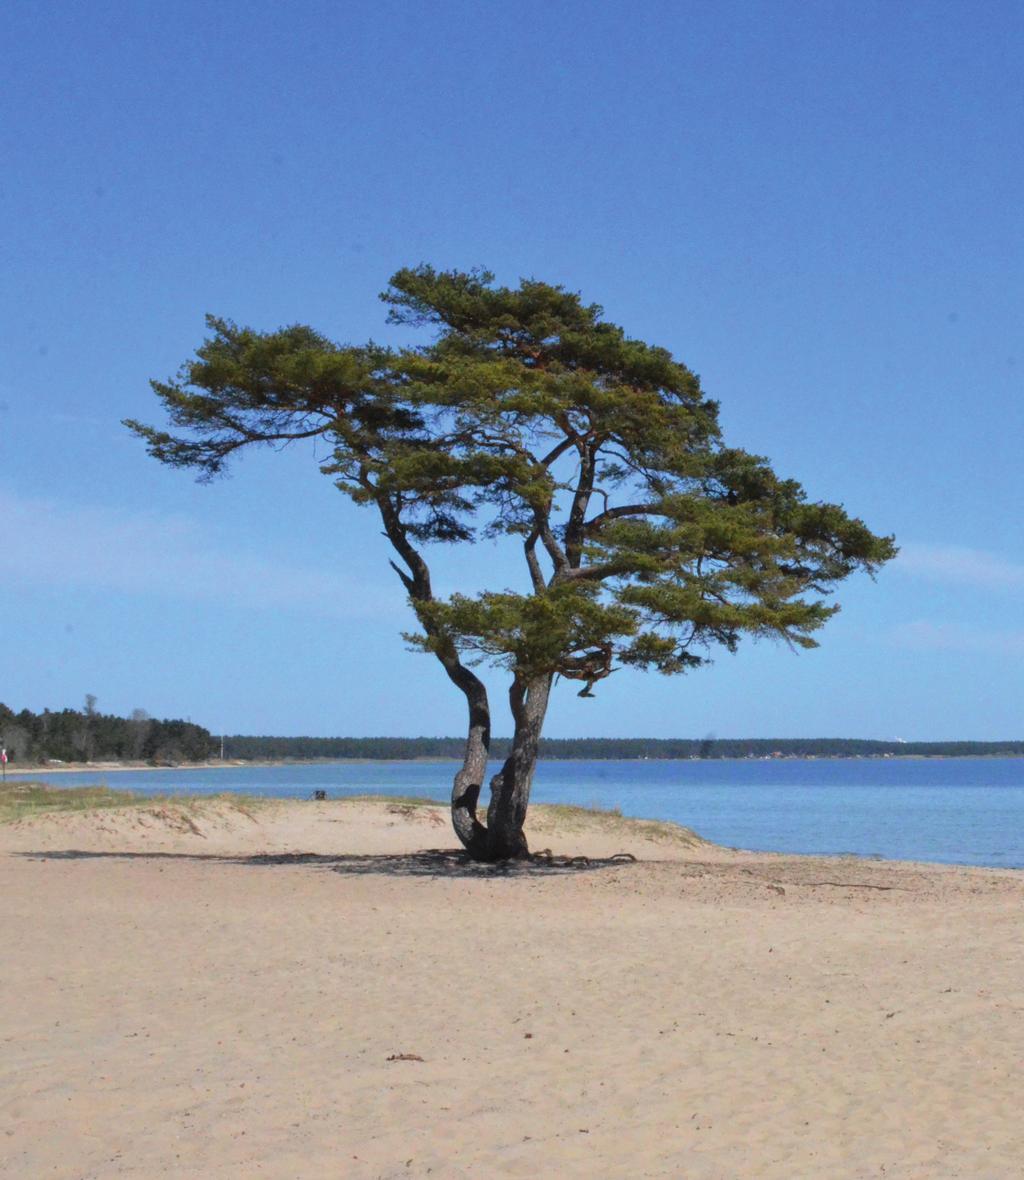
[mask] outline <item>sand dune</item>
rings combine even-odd
[[[1024,881],[1012,872],[730,853],[666,827],[536,809],[531,846],[594,857],[630,852],[639,862],[494,871],[425,850],[451,848],[444,810],[381,802],[272,804],[247,811],[217,802],[47,815],[0,826],[0,1127],[0,1175],[16,1177],[693,1177],[1019,1177],[1024,1171],[1018,1076],[1024,1056]]]

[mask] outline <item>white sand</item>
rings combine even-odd
[[[219,804],[53,815],[0,826],[0,1175],[21,1178],[432,1177],[995,1178],[1024,1176],[1024,992],[1023,881],[1009,872],[733,853],[618,824],[537,819],[530,843],[572,853],[633,852],[643,863],[575,871],[496,873],[405,854],[453,844],[444,812],[374,804],[294,803],[243,814]]]

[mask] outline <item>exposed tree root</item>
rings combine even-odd
[[[636,863],[637,859],[632,853],[620,852],[604,858],[592,858],[585,856],[561,856],[553,854],[549,848],[530,853],[529,860],[541,862],[548,866],[569,868],[621,863]]]

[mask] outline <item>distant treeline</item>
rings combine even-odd
[[[562,760],[727,758],[802,757],[964,756],[1024,756],[1024,741],[994,741],[905,742],[856,739],[646,739],[582,738],[578,739],[541,739],[540,758]],[[372,759],[461,758],[464,738],[335,738],[234,736],[224,738],[225,757],[237,759]],[[509,739],[493,739],[491,749],[494,758],[506,757]]]
[[[66,709],[57,712],[44,710],[40,715],[25,709],[17,713],[0,702],[0,745],[5,746],[11,763],[41,764],[47,761],[140,760],[158,764],[206,760],[214,750],[214,740],[205,728],[187,721],[152,719],[145,710],[137,709],[128,718],[96,712],[96,698],[89,695],[81,711]]]
[[[183,720],[157,720],[138,708],[128,718],[97,712],[95,697],[89,695],[82,710],[43,711],[40,715],[24,709],[17,714],[0,702],[0,744],[6,746],[11,763],[38,764],[51,760],[71,761],[128,760],[168,763],[204,761],[219,754],[220,742],[204,727]],[[553,738],[540,741],[541,758],[567,760],[807,757],[958,756],[1024,756],[1024,740],[997,741],[902,742],[859,739],[679,739]],[[351,759],[400,760],[461,757],[465,740],[457,737],[386,737],[340,738],[249,736],[224,737],[225,759],[261,760]],[[508,753],[509,739],[493,739],[491,755],[500,760]]]

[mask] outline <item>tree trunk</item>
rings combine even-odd
[[[486,862],[529,856],[523,829],[540,737],[553,678],[550,674],[527,679],[516,673],[509,695],[516,727],[512,747],[500,773],[492,779],[487,828],[477,819],[477,806],[489,756],[490,740],[490,715],[486,688],[479,678],[462,663],[452,636],[433,627],[428,612],[416,611],[422,626],[433,642],[432,649],[452,682],[465,694],[469,711],[469,728],[463,763],[453,782],[451,805],[453,829],[472,859]],[[401,521],[401,495],[396,497],[374,485],[365,467],[360,468],[360,482],[377,502],[386,534],[406,564],[409,572],[391,562],[414,606],[433,602],[429,568],[408,538],[407,526]],[[531,565],[537,590],[543,587],[543,578],[534,559]],[[526,540],[528,561],[539,532]]]
[[[422,626],[435,643],[433,650],[449,678],[465,695],[469,712],[469,728],[462,767],[456,775],[452,786],[451,809],[453,829],[472,858],[487,860],[487,831],[477,818],[476,808],[488,761],[490,742],[490,714],[486,688],[477,676],[461,662],[456,646],[450,636],[433,628],[428,617],[424,617],[417,611]],[[361,468],[360,483],[374,496],[380,511],[386,534],[409,568],[408,574],[392,561],[392,566],[408,592],[412,604],[430,604],[433,600],[429,569],[422,557],[410,542],[400,515],[400,497],[395,499],[372,484],[366,469]]]
[[[540,737],[547,709],[553,677],[549,674],[522,681],[518,676],[509,692],[515,726],[512,746],[501,770],[491,781],[491,797],[488,809],[486,859],[491,861],[524,858],[529,855],[527,840],[523,831],[536,762]]]
[[[477,818],[477,804],[488,762],[490,742],[490,725],[489,704],[485,687],[471,672],[461,668],[466,676],[458,678],[449,669],[449,675],[464,691],[469,709],[469,728],[462,766],[454,778],[451,799],[451,811],[454,830],[471,857],[477,860],[488,860],[487,831]]]

